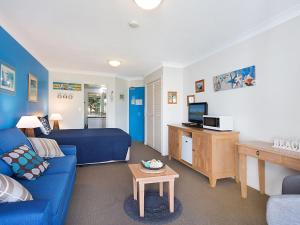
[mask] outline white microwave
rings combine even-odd
[[[203,118],[203,128],[208,129],[222,131],[232,131],[233,129],[233,118],[230,116],[216,116],[204,115]]]

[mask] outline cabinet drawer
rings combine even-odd
[[[287,157],[283,157],[282,160],[283,165],[284,165],[289,168],[291,169],[300,170],[300,159],[291,158]]]
[[[247,154],[245,155],[255,157],[257,158],[258,157],[257,152],[256,150],[248,148],[243,146],[239,146],[238,149],[239,153],[243,154]]]
[[[283,156],[272,153],[260,151],[257,151],[258,157],[259,159],[268,161],[274,163],[278,164],[282,163],[282,157]]]

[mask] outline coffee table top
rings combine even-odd
[[[177,173],[167,165],[165,165],[164,170],[162,173],[145,173],[141,171],[142,165],[140,164],[129,164],[128,166],[133,176],[136,180],[137,182],[142,181],[151,182],[151,181],[155,182],[159,182],[166,181],[172,179],[174,179],[179,177],[179,174]]]

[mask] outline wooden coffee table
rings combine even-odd
[[[138,188],[139,190],[139,205],[140,217],[144,217],[144,198],[145,184],[155,183],[159,183],[159,193],[162,198],[163,194],[163,185],[164,181],[169,183],[169,208],[171,213],[175,212],[174,211],[174,187],[175,179],[179,177],[179,174],[178,174],[168,166],[167,165],[164,167],[164,171],[161,173],[154,173],[156,174],[142,172],[141,168],[142,168],[141,164],[129,164],[129,169],[130,169],[133,176],[133,192],[134,200],[137,200]]]

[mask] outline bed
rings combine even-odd
[[[128,161],[130,156],[131,137],[127,133],[120,129],[114,128],[103,128],[99,129],[76,129],[58,130],[54,130],[48,135],[41,134],[38,136],[42,138],[55,139],[59,145],[75,145],[77,148],[77,159],[79,165],[90,164],[104,163],[108,162],[121,161]]]

